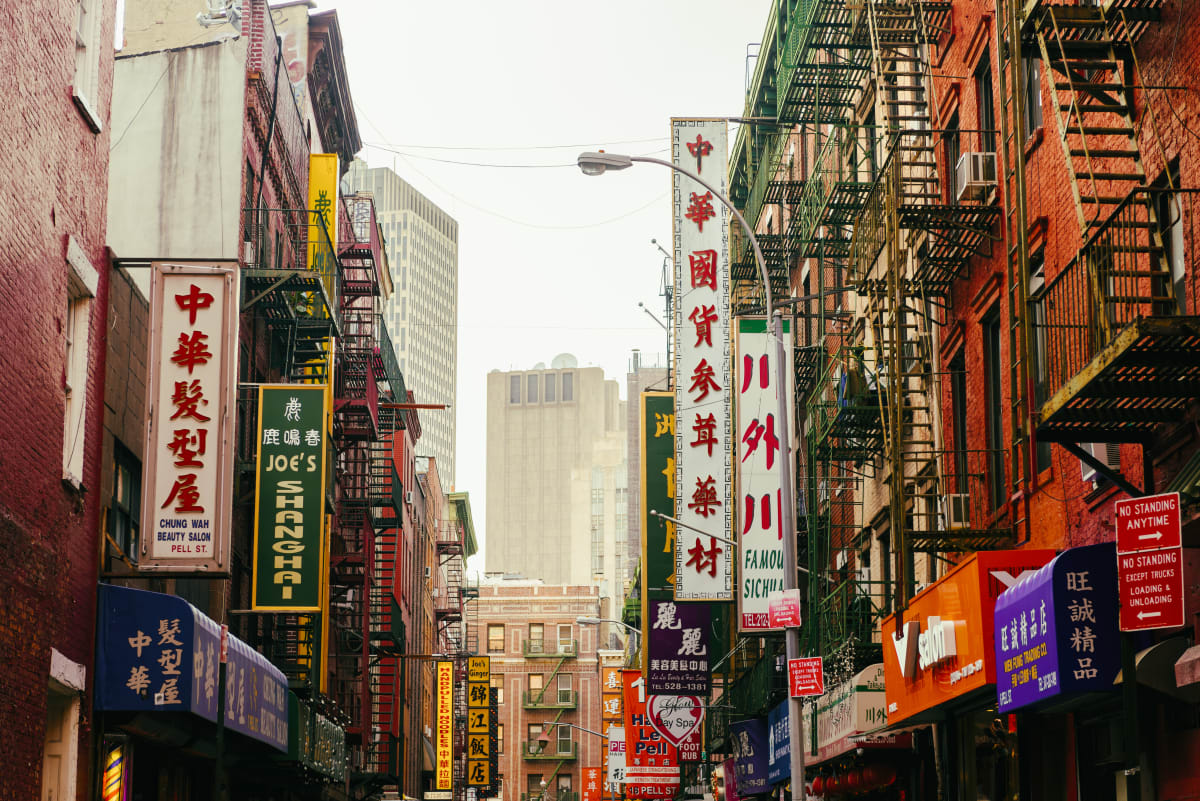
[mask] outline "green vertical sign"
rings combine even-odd
[[[320,611],[322,598],[322,557],[324,504],[326,387],[322,385],[266,385],[259,387],[258,442],[255,513],[253,606],[255,610]]]
[[[675,576],[675,525],[649,513],[653,510],[674,517],[676,513],[674,496],[675,480],[675,401],[673,392],[644,392],[641,396],[640,431],[641,532],[642,588],[641,596],[643,625],[647,625],[648,603],[651,599],[672,599]]]

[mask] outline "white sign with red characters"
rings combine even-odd
[[[233,480],[233,424],[235,409],[238,304],[235,262],[204,264],[153,263],[150,300],[150,343],[147,384],[147,421],[143,468],[142,531],[138,568],[149,570],[203,571],[211,575],[228,572]]]
[[[795,624],[772,621],[770,599],[784,588],[784,550],[783,546],[781,461],[788,452],[780,437],[782,430],[778,420],[779,386],[775,345],[768,333],[768,320],[760,318],[738,318],[736,325],[736,409],[737,489],[736,514],[739,549],[739,630],[745,632],[779,630],[786,625],[799,625],[797,604]],[[783,321],[784,351],[790,367],[791,341],[790,321]],[[794,404],[788,403],[787,431],[794,431]],[[786,369],[789,385],[785,389],[785,397],[792,398],[793,369]]]
[[[731,539],[731,410],[732,382],[729,303],[730,291],[729,246],[726,208],[714,193],[681,173],[673,172],[675,329],[676,337],[676,384],[675,495],[676,515],[685,525],[676,528],[674,598],[683,601],[733,601],[732,554],[729,545],[716,538]],[[723,119],[672,119],[672,160],[675,165],[696,175],[726,196],[727,124]]]

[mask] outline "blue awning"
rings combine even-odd
[[[218,709],[218,664],[220,648],[220,625],[177,596],[110,585],[100,585],[97,645],[96,707],[108,711],[171,711],[192,713],[215,723]],[[262,655],[234,636],[229,634],[226,676],[225,726],[286,753],[288,749],[288,688],[286,676]]]
[[[1115,542],[1066,549],[1043,567],[1000,594],[995,605],[994,621],[998,710],[1008,712],[1066,694],[1111,690],[1113,679],[1120,666]]]

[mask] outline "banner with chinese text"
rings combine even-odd
[[[680,787],[680,772],[675,747],[654,729],[647,716],[645,686],[640,670],[622,670],[624,694],[626,748],[625,755],[625,798],[630,799],[651,799],[672,798]]]
[[[142,535],[138,567],[145,570],[202,571],[214,577],[228,573],[233,481],[233,425],[235,410],[238,301],[236,262],[205,264],[153,263],[150,293],[150,342],[146,396],[147,404],[143,470]]]
[[[731,539],[731,388],[729,235],[726,208],[714,193],[680,172],[673,172],[674,282],[676,304],[673,322],[676,336],[676,440],[676,517],[688,527],[679,526],[675,542],[676,601],[733,601],[733,564],[730,546],[701,532]],[[721,119],[672,119],[672,163],[706,181],[722,194],[726,195],[727,123]]]
[[[650,601],[650,632],[646,639],[646,647],[649,653],[649,668],[646,674],[647,693],[652,694],[689,695],[708,695],[710,679],[708,646],[712,622],[712,610],[708,604],[678,604],[673,601]]]
[[[736,512],[739,549],[738,630],[744,633],[774,630],[769,623],[768,595],[784,588],[784,558],[780,460],[787,451],[787,443],[780,442],[777,417],[779,405],[776,348],[769,335],[766,318],[738,318],[736,344],[737,491]],[[782,322],[786,367],[790,368],[792,348],[790,321],[785,318]],[[795,431],[794,403],[788,402],[787,431]],[[793,398],[793,369],[786,369],[788,384],[784,397]]]
[[[642,620],[648,619],[650,598],[671,600],[674,595],[676,525],[650,514],[651,509],[674,517],[675,503],[675,425],[674,394],[670,392],[643,392],[641,396],[640,430],[641,534]],[[648,664],[647,651],[642,649],[643,669]]]
[[[768,768],[769,758],[767,722],[760,718],[752,718],[746,720],[731,722],[729,728],[733,746],[738,792],[740,796],[755,795],[769,790],[768,779],[769,772]]]
[[[257,610],[317,611],[321,610],[324,548],[325,432],[326,394],[324,385],[289,385],[259,386],[255,510],[253,608]]]
[[[468,709],[467,759],[467,785],[473,787],[488,787],[491,783],[490,769],[491,765],[491,740],[492,736],[490,661],[489,656],[473,656],[468,659],[467,705]]]
[[[623,723],[622,700],[623,688],[621,674],[622,668],[619,661],[616,665],[601,665],[601,731],[609,732],[610,727],[621,727]],[[609,747],[603,750],[601,767],[605,778],[603,796],[614,798],[619,797],[620,789],[608,778],[611,774],[609,759],[612,743],[610,734]]]
[[[582,769],[583,779],[583,801],[600,801],[602,783],[601,779],[602,773],[602,769],[597,767],[586,767]]]
[[[449,661],[438,661],[436,671],[437,691],[436,766],[436,790],[452,790],[453,756],[453,663]]]

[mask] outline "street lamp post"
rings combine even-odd
[[[751,244],[763,286],[765,311],[775,345],[779,440],[785,451],[781,460],[781,520],[785,567],[783,584],[785,591],[798,589],[791,459],[791,441],[788,426],[790,399],[787,392],[786,356],[782,334],[782,312],[773,307],[769,275],[761,248],[753,230],[742,215],[725,195],[699,176],[669,161],[647,156],[634,156],[601,152],[587,152],[579,155],[577,163],[585,175],[600,175],[607,171],[625,169],[637,162],[658,164],[680,173],[704,187],[730,211],[745,232]],[[803,801],[806,795],[804,788],[804,747],[802,733],[802,711],[799,698],[789,698],[789,719],[791,784],[793,801]],[[797,627],[788,627],[785,631],[786,656],[789,661],[799,657],[799,632]]]

